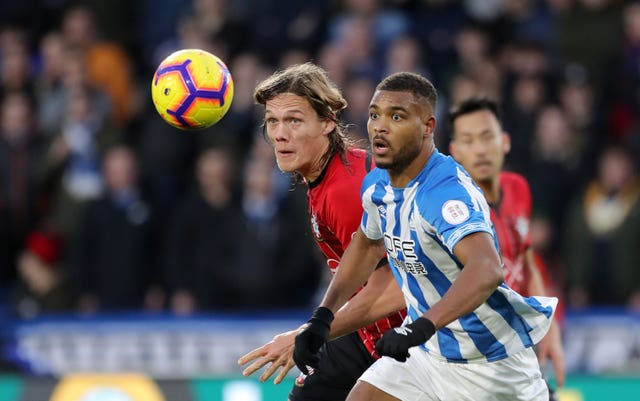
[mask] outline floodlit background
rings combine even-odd
[[[533,194],[532,240],[550,288],[562,300],[560,314],[570,379],[560,394],[562,401],[638,400],[640,384],[640,3],[620,0],[303,0],[112,0],[108,1],[0,0],[0,292],[0,400],[111,400],[285,400],[293,379],[277,387],[241,377],[236,358],[280,332],[300,325],[325,289],[328,270],[313,243],[306,212],[305,189],[277,170],[272,151],[261,137],[261,111],[251,101],[254,85],[277,69],[310,60],[322,65],[344,92],[350,107],[339,117],[350,125],[349,133],[366,147],[367,104],[379,79],[392,72],[406,70],[422,73],[435,83],[439,98],[436,141],[440,151],[448,153],[447,108],[478,93],[500,100],[504,127],[513,140],[506,168],[528,177]],[[198,132],[178,131],[161,120],[150,101],[151,77],[160,60],[181,48],[203,48],[224,59],[235,80],[235,96],[229,113],[214,127]],[[543,369],[553,382],[551,368]]]

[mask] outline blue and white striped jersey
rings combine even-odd
[[[360,227],[369,239],[384,239],[389,260],[396,278],[404,293],[408,311],[408,321],[413,321],[441,299],[461,272],[463,266],[453,253],[454,246],[465,236],[475,232],[489,232],[494,238],[494,242],[498,248],[490,217],[490,210],[482,193],[463,168],[451,158],[435,151],[422,171],[404,188],[392,187],[386,170],[375,168],[364,178],[361,191],[364,211]],[[539,297],[523,297],[502,283],[484,303],[471,313],[462,317],[442,328],[423,346],[433,355],[455,362],[495,361],[516,353],[537,343],[548,330],[557,302],[557,298]]]

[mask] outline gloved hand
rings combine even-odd
[[[405,362],[409,355],[409,348],[425,343],[429,339],[434,335],[436,330],[434,324],[426,318],[420,317],[413,322],[405,326],[393,328],[385,332],[381,338],[377,342],[375,348],[377,353],[382,356],[389,356],[401,362]]]
[[[295,345],[293,353],[293,359],[297,367],[305,374],[309,374],[309,367],[313,368],[317,368],[319,363],[319,358],[318,353],[321,347],[328,339],[330,330],[330,326],[334,318],[332,311],[325,307],[318,307],[313,313],[306,326],[295,338]]]

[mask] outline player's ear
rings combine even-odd
[[[335,128],[336,127],[336,123],[334,120],[327,118],[323,121],[325,121],[325,126],[323,130],[323,135],[327,135],[332,132]]]
[[[455,160],[456,158],[456,152],[455,139],[453,138],[452,137],[449,143],[449,153]]]
[[[503,131],[503,146],[502,144],[503,152],[504,154],[508,154],[510,152],[511,146],[511,139],[509,134],[505,131]]]
[[[436,121],[435,116],[431,115],[430,115],[425,122],[425,132],[426,136],[433,136],[435,131]]]

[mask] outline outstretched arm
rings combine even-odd
[[[331,326],[330,338],[333,339],[354,331],[392,313],[405,308],[404,297],[393,276],[387,264],[375,270],[371,275],[366,285],[357,295],[352,298],[336,313],[335,318]],[[267,365],[269,365],[258,379],[263,382],[267,380],[277,372],[274,383],[278,385],[295,365],[293,359],[294,339],[304,326],[297,329],[276,335],[269,343],[253,350],[240,358],[238,362],[241,366],[253,361],[243,372],[243,376],[248,376]]]
[[[344,305],[352,294],[361,287],[374,270],[377,263],[385,252],[383,240],[369,240],[359,228],[354,237],[345,251],[337,271],[330,284],[321,305],[316,309],[307,323],[302,330],[296,337],[293,358],[297,366],[303,373],[308,374],[310,369],[318,366],[319,360],[318,352],[322,346],[329,338],[331,325],[336,311]]]

